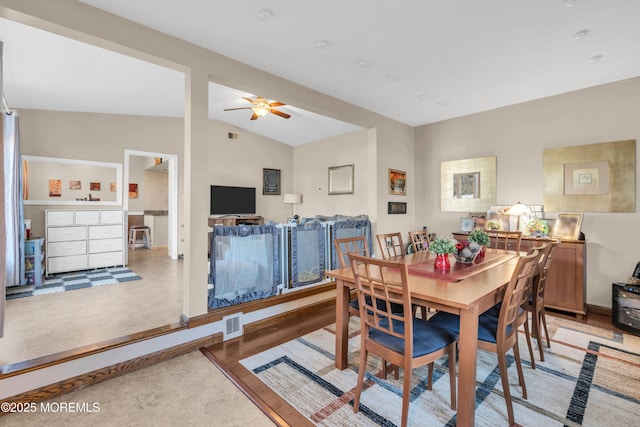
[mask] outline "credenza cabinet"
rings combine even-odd
[[[545,307],[576,314],[578,318],[582,318],[586,313],[586,242],[575,240],[562,240],[560,246],[556,251],[547,278],[547,283],[545,291]],[[551,240],[522,237],[520,250],[526,252],[533,246],[538,246]],[[467,240],[467,233],[454,233],[454,239],[459,240]]]
[[[61,209],[59,210],[46,210],[45,214],[47,275],[63,272],[123,265],[125,261],[125,237],[124,214],[123,210],[85,210]]]

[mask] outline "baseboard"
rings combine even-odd
[[[607,307],[594,305],[589,305],[588,303],[587,308],[588,313],[591,313],[603,315],[611,317],[612,315],[612,309],[611,307]]]

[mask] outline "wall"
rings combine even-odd
[[[146,207],[145,205],[147,201],[149,193],[146,189],[144,168],[148,167],[149,158],[142,156],[135,156],[131,155],[129,162],[129,183],[133,184],[137,184],[137,198],[131,198],[129,194],[129,188],[126,188],[123,197],[128,199],[128,211],[134,213],[142,213]],[[128,149],[132,147],[124,147]]]
[[[371,170],[368,163],[368,143],[366,130],[359,130],[344,135],[338,136],[299,146],[294,148],[294,171],[295,181],[291,192],[302,194],[302,204],[293,206],[293,212],[301,217],[309,217],[317,215],[356,215],[368,213],[368,196],[367,188],[372,179],[375,179],[375,170]],[[354,194],[328,195],[328,167],[354,164]]]
[[[609,84],[428,125],[416,128],[415,166],[417,171],[418,204],[430,229],[444,235],[459,229],[459,219],[464,213],[440,212],[440,162],[497,155],[497,204],[508,205],[520,201],[526,204],[543,204],[543,173],[542,152],[547,148],[579,145],[640,138],[640,122],[637,115],[640,110],[640,77]],[[636,236],[640,235],[640,215],[637,211],[637,205],[640,192],[636,184],[636,211],[632,213],[585,213],[582,227],[587,239],[587,304],[611,307],[611,282],[627,280],[638,260]],[[636,169],[640,164],[640,151],[636,146]],[[547,216],[554,218],[558,212],[550,212]]]
[[[143,174],[143,181],[145,192],[143,195],[144,210],[168,210],[169,203],[168,200],[168,173],[158,172],[154,172],[145,170]],[[131,207],[132,200],[129,201]]]

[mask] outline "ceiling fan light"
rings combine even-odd
[[[255,114],[261,117],[265,116],[269,111],[269,106],[265,103],[256,103],[252,108]]]

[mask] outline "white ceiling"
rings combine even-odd
[[[640,0],[397,0],[389,3],[364,0],[309,2],[286,0],[207,1],[201,0],[84,0],[88,4],[180,38],[300,84],[413,126],[429,123],[615,81],[640,75],[640,24]],[[5,94],[11,107],[179,116],[183,114],[183,74],[26,27],[0,19],[0,36],[4,41]],[[289,106],[280,108],[293,116],[288,121],[274,115],[249,122],[250,110],[222,113],[223,109],[248,105],[239,97],[254,95],[211,84],[210,116],[292,145],[304,143],[353,130],[353,126]],[[258,19],[260,10],[269,10],[271,19]],[[577,40],[575,33],[588,28],[588,36]],[[601,62],[591,63],[590,58],[602,54]],[[359,67],[358,61],[366,61],[369,66]],[[318,42],[325,42],[326,46],[318,50]]]

